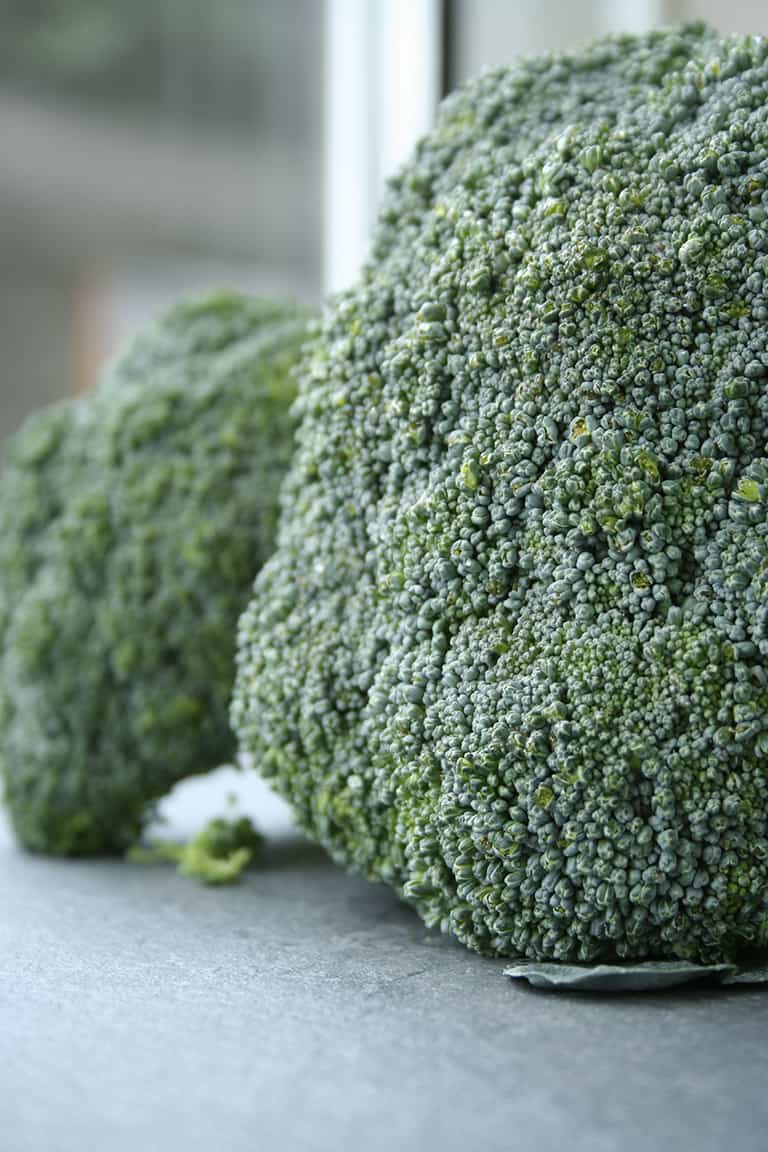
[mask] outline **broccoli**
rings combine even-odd
[[[93,394],[38,412],[7,445],[0,489],[0,763],[8,809],[20,843],[33,850],[70,855],[122,852],[135,841],[157,800],[180,778],[219,765],[234,753],[227,712],[234,674],[235,627],[255,574],[272,547],[277,515],[277,491],[289,460],[292,437],[293,368],[309,319],[298,307],[222,294],[176,307],[128,348]]]
[[[146,847],[139,845],[130,849],[126,855],[131,862],[139,864],[175,863],[181,874],[212,886],[230,885],[238,882],[246,868],[250,866],[263,848],[263,838],[247,816],[234,819],[220,817],[213,819],[188,843],[161,841]]]
[[[678,960],[717,964],[768,945],[768,39],[724,38],[699,25],[601,41],[576,54],[546,56],[489,73],[445,101],[437,124],[390,185],[369,260],[357,284],[334,300],[301,374],[297,450],[284,490],[277,551],[256,580],[254,599],[241,620],[233,720],[242,748],[294,805],[302,824],[342,863],[393,886],[424,918],[484,953],[546,961]]]

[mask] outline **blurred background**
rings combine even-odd
[[[362,258],[384,181],[431,123],[440,95],[485,67],[507,62],[517,54],[566,47],[607,31],[634,30],[685,19],[704,18],[722,29],[768,33],[766,0],[451,0],[103,0],[0,0],[0,438],[13,430],[26,412],[42,403],[91,387],[106,356],[139,325],[179,294],[226,284],[313,300],[351,280]]]

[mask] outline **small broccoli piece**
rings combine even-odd
[[[172,862],[177,864],[180,873],[209,885],[225,885],[237,882],[246,868],[252,864],[262,850],[263,838],[246,816],[233,820],[220,817],[212,820],[188,843],[161,841],[148,846],[136,845],[128,851],[127,856],[132,863],[149,865]]]
[[[292,448],[293,369],[306,333],[308,315],[294,306],[223,294],[178,306],[135,341],[107,373],[96,393],[36,414],[7,445],[0,487],[0,770],[11,818],[20,843],[33,850],[71,855],[122,852],[136,840],[156,801],[184,776],[209,769],[233,757],[234,748],[226,714],[234,675],[234,630],[254,576],[271,550],[277,517],[277,494]]]
[[[300,383],[298,449],[286,484],[277,552],[262,571],[240,627],[239,674],[231,716],[242,746],[295,807],[302,825],[342,863],[392,885],[425,919],[482,952],[541,961],[584,962],[656,959],[718,965],[768,945],[768,39],[727,37],[698,26],[604,40],[579,53],[543,57],[488,74],[444,102],[438,123],[392,183],[360,282],[333,302]]]
[[[223,818],[214,819],[186,846],[179,859],[179,870],[185,875],[212,885],[230,884],[236,881],[261,850],[263,842],[261,835],[257,832],[248,818],[242,817],[231,821]]]

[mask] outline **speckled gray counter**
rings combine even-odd
[[[425,929],[389,892],[341,874],[319,852],[291,834],[283,812],[251,788],[250,800],[265,811],[273,836],[266,866],[237,888],[221,891],[200,888],[167,869],[146,869],[117,862],[66,863],[22,857],[0,829],[0,1149],[4,1152],[353,1152],[421,1152],[430,1149],[488,1152],[763,1152],[768,1146],[768,989],[602,998],[545,994],[509,983],[497,963],[482,960]],[[223,784],[199,782],[170,806],[171,824],[186,832],[213,812]]]

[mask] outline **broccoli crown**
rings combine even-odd
[[[151,803],[182,777],[221,763],[233,753],[227,713],[234,673],[234,630],[256,572],[272,548],[277,516],[277,491],[289,460],[292,437],[293,368],[308,320],[296,307],[224,294],[179,306],[134,342],[93,394],[36,414],[7,445],[0,487],[0,762],[10,814],[21,843],[35,850],[77,855],[122,850],[137,838]]]
[[[304,825],[341,861],[394,886],[424,917],[481,951],[541,960],[665,957],[714,960],[768,945],[768,232],[768,40],[718,37],[702,25],[601,41],[578,54],[550,56],[486,75],[446,101],[435,129],[391,184],[368,265],[357,285],[334,301],[302,375],[297,456],[287,481],[277,552],[258,578],[254,600],[242,619],[233,718],[243,747],[294,804]]]

